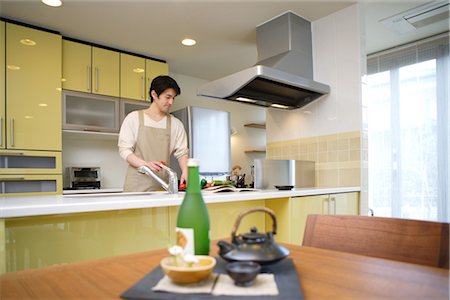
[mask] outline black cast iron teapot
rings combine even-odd
[[[262,207],[256,207],[241,213],[235,222],[231,236],[231,243],[222,240],[218,242],[219,250],[219,255],[227,261],[252,261],[263,265],[277,262],[283,259],[289,255],[289,251],[282,246],[275,243],[274,238],[277,228],[276,218],[274,213],[272,210]],[[264,212],[272,216],[273,225],[272,232],[262,233],[258,232],[256,227],[252,227],[250,232],[240,235],[236,235],[241,220],[245,215],[260,211]]]

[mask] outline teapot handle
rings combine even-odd
[[[234,224],[231,237],[233,241],[234,241],[236,237],[236,233],[240,224],[242,218],[246,215],[254,212],[261,211],[266,213],[270,215],[272,219],[273,223],[272,233],[275,235],[277,230],[277,224],[275,215],[273,211],[267,208],[263,207],[254,207],[256,208],[252,208],[240,213],[237,218],[235,224]]]

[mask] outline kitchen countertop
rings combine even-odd
[[[0,197],[0,219],[31,216],[76,213],[115,210],[147,208],[154,207],[179,206],[183,199],[184,193],[172,194],[165,192],[146,192],[142,193],[106,193],[65,195],[14,197]],[[205,203],[213,203],[254,200],[294,197],[318,195],[340,193],[359,192],[361,187],[334,187],[332,188],[299,188],[288,191],[268,190],[261,190],[248,192],[224,192],[220,193],[206,192],[202,193]]]

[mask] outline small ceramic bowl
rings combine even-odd
[[[179,266],[173,265],[173,257],[167,257],[161,260],[160,265],[164,272],[174,283],[181,284],[192,284],[197,283],[208,278],[212,272],[215,265],[216,265],[216,261],[214,257],[197,255],[198,263],[195,263],[191,266]]]
[[[261,269],[261,267],[258,263],[252,262],[233,262],[227,264],[226,268],[228,275],[235,281],[235,285],[244,287],[252,285],[254,281]]]

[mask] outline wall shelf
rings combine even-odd
[[[247,123],[249,124],[244,124],[244,127],[256,128],[261,129],[266,129],[266,125],[265,124],[251,123]]]
[[[244,153],[266,153],[266,151],[264,150],[244,150]]]

